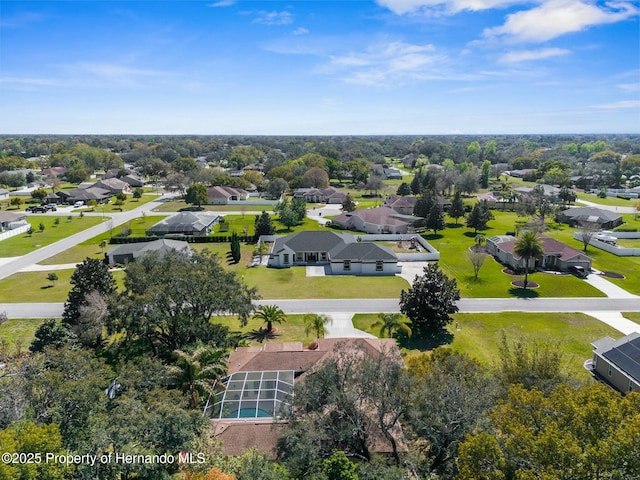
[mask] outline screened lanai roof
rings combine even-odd
[[[233,373],[227,381],[225,390],[216,395],[212,419],[252,419],[261,418],[265,419],[277,417],[285,409],[290,408],[294,382],[294,371],[290,370],[283,371],[247,371]]]

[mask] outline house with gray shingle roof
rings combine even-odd
[[[391,249],[373,242],[357,241],[356,237],[349,234],[326,231],[304,231],[291,235],[277,238],[269,255],[268,267],[283,268],[311,265],[325,266],[325,273],[336,275],[395,275],[398,271],[398,258]]]
[[[603,229],[612,229],[622,224],[623,220],[622,215],[612,211],[593,207],[575,207],[562,211],[558,216],[558,221],[562,223],[566,223],[572,226],[580,226],[586,224],[591,224]]]
[[[163,255],[169,251],[174,250],[189,253],[191,252],[188,242],[169,239],[159,239],[148,242],[140,242],[123,244],[110,248],[106,254],[109,264],[126,264],[150,252],[154,252],[159,255]]]
[[[220,216],[211,212],[181,212],[177,214],[166,218],[152,226],[152,227],[145,232],[149,236],[182,235],[206,235],[210,233],[215,225],[220,222]]]

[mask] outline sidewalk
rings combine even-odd
[[[640,332],[640,325],[623,317],[620,312],[600,311],[584,311],[583,313],[599,320],[626,335],[627,335],[633,332]]]

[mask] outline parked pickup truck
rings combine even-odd
[[[31,213],[46,213],[47,211],[47,209],[45,207],[41,206],[31,206],[26,208],[26,212]]]

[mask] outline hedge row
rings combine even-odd
[[[149,236],[144,236],[142,237],[112,237],[109,242],[111,244],[120,244],[137,243],[154,241],[163,238],[175,240],[185,241],[189,243],[227,243],[231,241],[231,236],[169,236],[165,237]],[[240,242],[254,242],[256,238],[252,236],[238,235]]]

